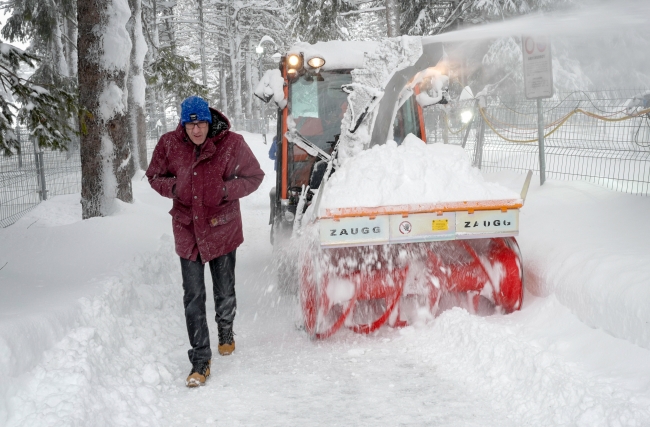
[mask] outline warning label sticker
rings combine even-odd
[[[432,223],[432,230],[435,231],[444,231],[449,230],[449,220],[447,219],[441,219],[439,220],[433,220]]]

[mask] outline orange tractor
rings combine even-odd
[[[343,326],[357,333],[370,333],[385,325],[400,327],[433,317],[446,308],[459,305],[475,313],[510,312],[520,309],[523,296],[523,268],[520,251],[514,236],[518,235],[519,213],[525,195],[515,199],[445,202],[426,200],[413,204],[322,209],[319,205],[328,180],[336,171],[343,144],[364,149],[393,140],[399,145],[409,133],[427,141],[419,93],[436,87],[425,76],[441,76],[440,72],[433,72],[443,59],[442,44],[411,38],[417,48],[405,51],[401,39],[386,42],[384,46],[355,42],[299,43],[282,56],[279,69],[267,72],[255,93],[267,101],[273,98],[278,106],[276,172],[276,185],[271,194],[271,233],[278,264],[279,282],[298,291],[306,330],[314,338],[328,338]],[[451,102],[446,94],[439,91],[427,97],[441,103]],[[402,49],[402,57],[391,57],[391,49]],[[383,74],[372,74],[374,69],[384,67]],[[312,238],[301,238],[300,234],[310,234]]]

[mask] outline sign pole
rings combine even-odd
[[[522,36],[523,69],[524,73],[525,94],[528,99],[536,99],[537,103],[538,123],[539,164],[540,176],[540,185],[544,185],[546,169],[544,145],[544,121],[542,103],[542,98],[549,98],[553,96],[552,57],[550,44],[546,37],[536,37]]]
[[[537,97],[538,126],[538,134],[539,156],[540,181],[540,185],[543,185],[545,181],[545,171],[546,167],[545,163],[544,140],[544,119],[542,105],[542,99]]]

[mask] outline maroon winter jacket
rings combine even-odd
[[[199,252],[203,263],[233,251],[243,242],[243,235],[239,199],[250,194],[260,186],[264,175],[255,157],[241,135],[231,132],[228,119],[216,110],[211,109],[213,122],[207,139],[199,148],[191,141],[180,123],[176,130],[163,135],[154,150],[146,175],[153,189],[163,196],[173,199],[172,220],[176,251],[180,257],[195,261]]]

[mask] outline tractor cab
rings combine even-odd
[[[270,193],[271,208],[272,240],[280,234],[287,238],[291,233],[300,195],[305,186],[313,190],[319,189],[328,162],[338,142],[342,131],[343,119],[348,109],[348,94],[354,90],[352,72],[363,59],[364,53],[374,47],[370,44],[335,41],[311,45],[300,43],[281,59],[279,69],[267,76],[267,87],[282,87],[284,92],[283,102],[278,103],[277,133],[274,140],[277,145],[276,156],[276,185]],[[410,132],[422,140],[426,138],[422,109],[415,100],[415,96],[411,96],[401,102],[394,119],[392,129],[392,139],[400,144]],[[351,61],[336,61],[342,49],[359,51],[347,55],[355,58]],[[262,89],[255,94],[267,101],[272,97],[264,95]],[[308,192],[307,203],[311,202],[313,192]]]

